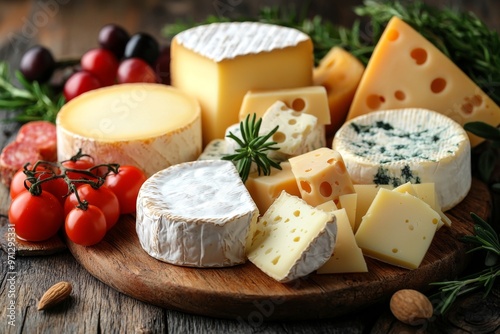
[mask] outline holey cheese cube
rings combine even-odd
[[[441,219],[440,215],[431,208],[427,203],[416,197],[406,193],[380,188],[371,205],[364,217],[355,235],[356,242],[365,255],[393,265],[409,269],[415,269],[419,267],[433,239],[437,225]]]
[[[307,86],[312,85],[313,57],[313,46],[310,37],[296,29],[255,22],[226,22],[199,26],[183,31],[173,38],[171,46],[171,79],[172,85],[197,98],[201,105],[202,113],[203,141],[205,145],[213,139],[222,138],[227,127],[239,121],[239,113],[244,95],[250,90],[282,89]]]
[[[384,184],[396,187],[407,182],[415,184],[422,183],[435,183],[436,192],[443,211],[450,209],[464,199],[470,188],[472,179],[471,168],[471,146],[466,132],[459,124],[447,117],[430,110],[409,108],[409,109],[390,110],[373,112],[347,121],[335,135],[332,144],[332,148],[341,154],[353,183],[358,184]]]
[[[332,200],[337,203],[340,195],[355,193],[354,188],[349,175],[345,167],[342,156],[337,152],[328,148],[321,148],[289,159],[290,165],[303,199],[309,204],[313,206],[319,205],[329,200]]]
[[[298,197],[290,195],[283,191],[277,199],[265,213],[252,227],[252,236],[248,251],[248,259],[266,274],[280,282],[287,282],[307,275],[313,272],[323,265],[331,257],[335,245],[337,229],[334,214],[310,206]]]
[[[232,162],[219,160],[203,160],[178,164],[156,173],[145,182],[140,190],[137,201],[136,229],[142,248],[154,258],[176,265],[198,267],[221,267],[237,265],[246,262],[245,250],[250,226],[258,218],[258,209],[242,182]]]

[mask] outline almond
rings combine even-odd
[[[72,288],[71,282],[62,281],[55,284],[46,291],[41,298],[38,304],[38,310],[44,310],[54,306],[61,302],[65,299],[71,294]]]
[[[433,306],[429,299],[424,295],[418,291],[410,289],[402,289],[393,294],[390,301],[390,309],[394,316],[400,321],[406,324],[413,325],[419,324],[419,321],[431,318],[433,314]]]

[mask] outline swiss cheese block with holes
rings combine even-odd
[[[171,84],[196,98],[200,102],[202,111],[203,141],[205,145],[214,139],[222,138],[226,129],[231,125],[240,121],[238,116],[244,95],[250,90],[257,89],[267,90],[272,89],[282,89],[307,86],[312,85],[312,72],[314,63],[312,41],[308,35],[296,29],[257,22],[225,22],[198,26],[181,32],[174,37],[171,44]]]
[[[318,269],[330,258],[335,246],[337,230],[335,217],[331,212],[327,212],[309,205],[299,198],[283,191],[277,199],[252,227],[248,251],[248,259],[256,266],[269,276],[280,282],[287,282],[307,275]]]
[[[495,126],[500,124],[500,107],[447,57],[415,30],[399,18],[393,17],[388,24],[374,50],[357,90],[348,115],[348,119],[374,111],[407,108],[424,108],[436,111],[451,118],[462,125],[469,122],[480,121]],[[483,139],[469,133],[472,146],[478,145]]]
[[[415,269],[419,267],[431,243],[437,229],[437,225],[441,218],[427,203],[416,197],[406,193],[380,188],[356,232],[355,237],[357,244],[363,251],[365,255],[393,265],[409,269]]]
[[[313,72],[313,84],[325,87],[327,94],[331,120],[331,124],[326,126],[327,133],[331,134],[340,128],[345,120],[359,83],[363,74],[365,67],[357,58],[347,51],[339,47],[333,47],[320,61],[318,65]]]
[[[252,90],[246,93],[243,99],[239,115],[240,121],[245,119],[247,115],[251,115],[255,113],[257,117],[262,117],[267,110],[277,101],[281,101],[286,104],[289,108],[299,112],[310,114],[317,118],[317,123],[323,125],[330,124],[330,114],[328,104],[327,92],[323,86],[308,86],[288,89],[264,90]]]
[[[144,182],[140,190],[137,201],[136,230],[142,248],[152,257],[176,265],[198,267],[223,267],[236,265],[246,262],[246,246],[251,224],[257,219],[259,212],[232,162],[219,160],[202,160],[178,164],[158,172]]]
[[[94,90],[81,95],[65,104],[59,112],[56,120],[57,130],[57,152],[59,161],[66,160],[76,154],[79,149],[93,157],[95,163],[118,163],[122,165],[133,165],[141,169],[149,176],[158,171],[178,163],[194,160],[198,157],[202,149],[201,126],[201,115],[199,103],[192,97],[173,87],[157,84],[136,83],[116,85]]]
[[[289,161],[299,189],[301,193],[301,197],[309,204],[313,206],[319,205],[327,201],[332,200],[338,204],[339,195],[355,193],[352,181],[346,168],[342,157],[340,153],[334,150],[324,147],[289,159]]]
[[[353,183],[358,184],[383,184],[395,187],[407,182],[416,183],[434,183],[439,202],[443,211],[449,210],[464,199],[470,189],[472,180],[471,165],[471,146],[466,132],[460,125],[451,119],[436,112],[424,109],[398,109],[400,110],[377,111],[357,117],[346,122],[336,134],[333,140],[332,148],[341,154]]]

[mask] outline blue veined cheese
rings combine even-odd
[[[387,184],[396,187],[407,182],[415,184],[424,183],[435,183],[436,193],[443,212],[450,209],[461,201],[467,194],[471,185],[471,147],[466,131],[457,123],[444,115],[425,109],[410,108],[395,110],[374,112],[357,117],[345,123],[333,139],[332,148],[341,154],[354,184]]]
[[[226,143],[224,139],[214,139],[208,144],[200,155],[197,160],[221,160],[226,154]]]
[[[136,229],[141,246],[151,256],[159,260],[176,265],[198,267],[223,267],[236,265],[246,262],[246,248],[251,224],[257,220],[259,211],[244,185],[233,163],[220,160],[186,162],[175,165],[154,174],[141,187],[137,201]]]

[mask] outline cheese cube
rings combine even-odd
[[[280,164],[282,170],[275,169],[273,168],[270,175],[258,175],[257,171],[250,174],[245,184],[250,194],[254,200],[260,212],[266,212],[271,205],[275,200],[280,195],[282,191],[286,191],[289,194],[300,197],[300,193],[294,176],[291,170],[290,164],[287,162],[283,162]]]
[[[327,94],[331,120],[330,124],[325,127],[328,134],[333,134],[339,129],[345,120],[355,93],[364,71],[364,65],[354,56],[340,47],[333,47],[320,61],[318,66],[313,70],[313,84],[325,87]]]
[[[336,204],[340,195],[354,193],[354,188],[341,156],[338,152],[327,148],[321,148],[289,159],[292,171],[295,176],[298,187],[301,193],[301,197],[310,205],[315,206],[323,203],[329,200],[334,200]]]
[[[410,269],[415,269],[419,267],[431,243],[436,231],[436,227],[441,218],[430,206],[421,200],[407,193],[402,193],[381,188],[377,194],[361,223],[355,235],[358,246],[362,249],[364,254],[368,256],[390,264]]]
[[[318,124],[326,125],[330,123],[330,116],[328,106],[328,102],[325,88],[321,86],[309,86],[305,87],[260,91],[253,90],[246,93],[242,103],[239,115],[240,120],[244,120],[247,116],[255,113],[258,117],[262,117],[267,110],[277,101],[283,101],[289,108],[299,112],[306,113],[316,117]]]
[[[232,124],[239,122],[239,111],[245,94],[250,90],[257,89],[268,90],[310,86],[312,82],[313,58],[313,46],[310,37],[297,29],[255,22],[226,22],[199,26],[183,31],[174,37],[171,44],[171,79],[172,85],[195,97],[200,102],[202,113],[203,141],[205,145],[213,139],[222,138],[226,129]]]
[[[357,244],[345,209],[334,210],[333,212],[336,217],[338,232],[334,252],[329,260],[317,270],[317,274],[347,273],[360,272],[367,272],[368,268],[361,249]]]
[[[285,103],[281,101],[277,101],[266,111],[262,117],[262,122],[260,132],[263,135],[269,133],[278,125],[278,129],[270,139],[278,144],[273,145],[279,148],[278,152],[290,156],[294,156],[306,152],[301,152],[301,148],[305,146],[306,139],[311,132],[316,126],[318,120],[315,116],[295,111],[287,107]]]
[[[248,252],[248,259],[266,274],[280,282],[287,282],[307,275],[313,272],[323,265],[331,256],[334,250],[337,231],[334,214],[312,207],[299,198],[283,192],[259,220],[252,229],[253,233]]]

